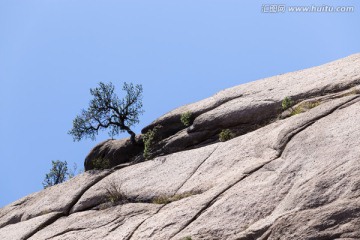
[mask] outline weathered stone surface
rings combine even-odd
[[[358,54],[320,66],[295,72],[284,74],[245,84],[224,90],[207,99],[175,109],[156,120],[142,130],[143,133],[158,125],[167,126],[160,130],[159,134],[163,140],[186,127],[180,121],[181,114],[187,112],[191,112],[195,118],[192,126],[188,128],[189,132],[203,132],[207,130],[219,130],[236,126],[247,127],[249,124],[254,125],[262,125],[273,118],[277,117],[281,108],[281,104],[282,99],[288,96],[298,102],[303,99],[307,99],[313,96],[318,96],[351,88],[353,86],[360,83],[360,60],[359,54]],[[189,138],[189,142],[193,141],[200,142],[209,137],[204,133],[203,138],[199,135],[193,135]]]
[[[147,239],[150,235],[155,239],[179,239],[184,236],[192,236],[196,239],[227,239],[239,231],[244,231],[250,226],[266,218],[272,218],[272,212],[277,217],[275,209],[282,206],[284,199],[294,184],[293,177],[301,183],[305,181],[304,175],[309,174],[309,169],[314,170],[312,165],[315,160],[309,161],[305,154],[303,163],[296,158],[292,159],[292,168],[288,169],[282,165],[288,163],[287,155],[288,144],[299,144],[298,142],[293,143],[296,133],[306,126],[322,116],[326,116],[337,108],[352,98],[348,99],[342,99],[335,103],[331,103],[312,109],[313,113],[307,113],[275,123],[250,134],[239,137],[228,142],[219,144],[219,148],[207,160],[187,182],[180,191],[188,191],[198,186],[213,187],[199,196],[196,200],[189,199],[183,200],[190,202],[169,207],[168,211],[161,211],[155,216],[147,221],[138,230],[134,239]],[[325,166],[324,160],[331,168],[338,158],[332,157],[333,153],[317,157],[316,161]],[[167,225],[170,219],[176,219],[174,224],[166,231],[160,231],[153,225],[162,226]],[[312,184],[305,187],[307,192],[314,191]],[[294,196],[292,204],[297,204],[300,196]],[[298,170],[303,164],[307,166],[304,172]],[[359,134],[354,132],[352,137],[355,142]],[[253,232],[264,231],[262,225]],[[291,208],[281,211],[281,215],[292,210]],[[355,168],[359,168],[360,163],[352,162]],[[322,169],[320,168],[312,174],[317,175]],[[253,235],[248,234],[246,239],[252,239]],[[352,111],[360,107],[358,102]],[[318,146],[315,141],[313,151]],[[336,126],[339,122],[331,123]],[[354,155],[360,156],[359,151]],[[282,139],[289,139],[283,143]],[[300,145],[306,149],[307,145]],[[340,149],[333,149],[334,153]],[[345,148],[344,153],[350,150]],[[295,189],[294,194],[300,189]],[[350,122],[344,123],[344,127]],[[152,235],[152,231],[158,233]],[[302,150],[301,154],[307,153]],[[318,177],[317,181],[322,181]]]
[[[115,240],[128,238],[136,228],[137,225],[157,212],[160,207],[159,205],[147,204],[130,204],[132,203],[99,211],[92,210],[83,212],[75,213],[67,217],[60,218],[59,220],[45,228],[44,228],[31,237],[29,240],[46,239],[68,240],[79,239],[98,239]]]
[[[50,187],[44,190],[25,197],[5,207],[0,209],[0,228],[9,224],[12,224],[23,221],[52,212],[60,212],[64,214],[67,214],[72,206],[76,203],[78,198],[90,187],[105,176],[111,172],[108,171],[89,171],[73,178],[63,184]]]
[[[188,148],[186,139],[195,134],[211,132],[230,125],[263,123],[256,128],[226,142],[218,142],[201,147],[201,137],[190,139],[193,149],[160,156],[155,159],[97,175],[96,180],[86,173],[67,183],[56,186],[55,190],[46,190],[26,197],[0,210],[0,235],[5,239],[21,238],[26,235],[34,239],[164,239],[180,240],[188,236],[192,239],[220,239],[237,240],[250,239],[360,239],[360,92],[352,89],[360,80],[360,55],[354,55],[339,61],[311,69],[278,76],[226,90],[215,97],[175,110],[154,123],[170,123],[185,110],[195,111],[197,116],[191,128],[174,130],[175,134],[164,139],[164,149]],[[296,115],[288,114],[278,118],[281,101],[285,96],[291,96],[300,104],[310,100],[319,102]],[[112,205],[109,190],[114,184],[125,200],[122,205]],[[18,235],[6,235],[7,230],[18,229],[22,232]],[[160,197],[173,201],[153,201]],[[65,196],[60,195],[70,189],[70,193]],[[41,207],[41,200],[49,207]],[[48,219],[51,213],[55,214],[53,219]],[[80,187],[79,191],[71,191]]]
[[[143,153],[143,148],[142,144],[136,145],[131,143],[130,139],[126,139],[114,140],[109,139],[96,145],[89,153],[85,159],[84,165],[85,171],[89,170],[94,169],[92,162],[95,159],[105,159],[109,160],[110,166],[108,167],[113,167],[120,164],[130,162],[132,158],[139,154]]]
[[[78,201],[71,211],[73,212],[82,211],[96,206],[106,201],[106,193],[113,183],[116,183],[119,188],[127,195],[139,200],[145,201],[161,195],[170,195],[175,194],[193,173],[211,154],[217,147],[212,145],[204,148],[197,149],[190,151],[186,151],[157,158],[154,160],[145,162],[118,170],[105,178],[97,184],[90,188]],[[179,161],[179,159],[183,159],[186,163]]]
[[[61,213],[53,212],[55,213],[51,213],[36,217],[27,221],[24,221],[17,224],[11,224],[6,226],[2,228],[0,228],[0,239],[9,240],[22,240],[27,239],[37,232],[38,231],[44,226],[48,223],[61,216]]]

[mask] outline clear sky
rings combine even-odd
[[[86,108],[90,99],[89,89],[97,86],[98,81],[113,82],[119,91],[124,81],[142,84],[144,89],[144,105],[145,113],[135,130],[138,134],[142,128],[166,112],[182,105],[206,98],[223,89],[258,79],[322,64],[360,51],[360,4],[356,1],[270,1],[270,3],[305,6],[310,5],[355,6],[353,13],[295,13],[287,11],[283,13],[263,13],[261,9],[269,1],[213,0],[126,0],[22,0],[0,0],[0,163],[0,207],[31,193],[42,189],[42,182],[51,165],[51,160],[67,160],[70,166],[75,163],[82,168],[84,158],[95,144],[108,138],[106,133],[99,135],[95,142],[88,140],[75,143],[67,133],[72,126],[72,121],[82,108]],[[128,137],[124,134],[118,138]]]

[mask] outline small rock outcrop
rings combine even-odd
[[[143,150],[143,145],[140,140],[138,145],[133,144],[130,139],[126,139],[114,140],[110,139],[96,145],[89,153],[86,157],[84,163],[85,172],[86,171],[94,169],[94,161],[101,161],[105,160],[108,161],[108,168],[114,167],[120,164],[131,162],[137,155],[142,154]]]
[[[282,239],[360,239],[360,57],[360,53],[321,66],[273,77],[227,89],[208,99],[176,109],[156,120],[142,131],[146,132],[158,125],[163,126],[159,132],[160,140],[157,146],[158,156],[151,160],[103,171],[88,171],[64,183],[30,195],[0,209],[0,239],[58,240],[73,239],[103,239],[107,240],[168,239],[174,240],[189,239],[261,240]],[[128,160],[126,148],[120,151],[126,140],[118,140],[101,143],[89,154],[88,159],[103,155],[113,158],[113,166]],[[225,142],[219,142],[217,134],[224,128],[233,130],[236,136]],[[180,117],[185,112],[191,112],[195,119],[188,128],[181,124]],[[288,96],[294,101],[294,106],[282,112],[281,101]]]

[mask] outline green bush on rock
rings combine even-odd
[[[105,158],[97,158],[92,160],[93,168],[96,170],[102,170],[110,168],[110,160]]]
[[[160,128],[162,127],[161,125],[157,125],[152,129],[148,131],[143,135],[144,149],[143,157],[146,159],[150,159],[152,154],[153,146],[155,145],[157,137],[157,133]]]
[[[235,134],[229,129],[224,129],[220,132],[219,136],[219,140],[222,142],[228,141],[229,140],[235,137]]]
[[[286,110],[292,107],[294,103],[292,99],[289,97],[285,97],[282,101],[282,109],[285,110]]]
[[[181,121],[184,125],[185,126],[187,127],[191,125],[192,119],[192,113],[188,111],[182,114],[180,119]]]

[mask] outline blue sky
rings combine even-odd
[[[113,82],[119,91],[124,81],[142,84],[144,89],[144,104],[145,114],[141,116],[141,123],[134,129],[138,134],[142,128],[163,114],[179,106],[205,98],[225,88],[266,77],[310,67],[360,52],[360,4],[355,1],[286,1],[287,5],[310,5],[355,6],[354,13],[261,13],[261,7],[269,1],[211,0],[152,1],[66,0],[0,0],[0,164],[0,207],[31,193],[42,189],[42,182],[51,165],[51,160],[67,160],[70,166],[75,163],[82,168],[84,158],[95,144],[108,138],[106,133],[100,134],[95,142],[87,140],[75,143],[67,133],[72,126],[72,121],[82,108],[86,108],[90,99],[89,89],[97,86],[98,81]],[[125,133],[117,138],[128,137]]]

